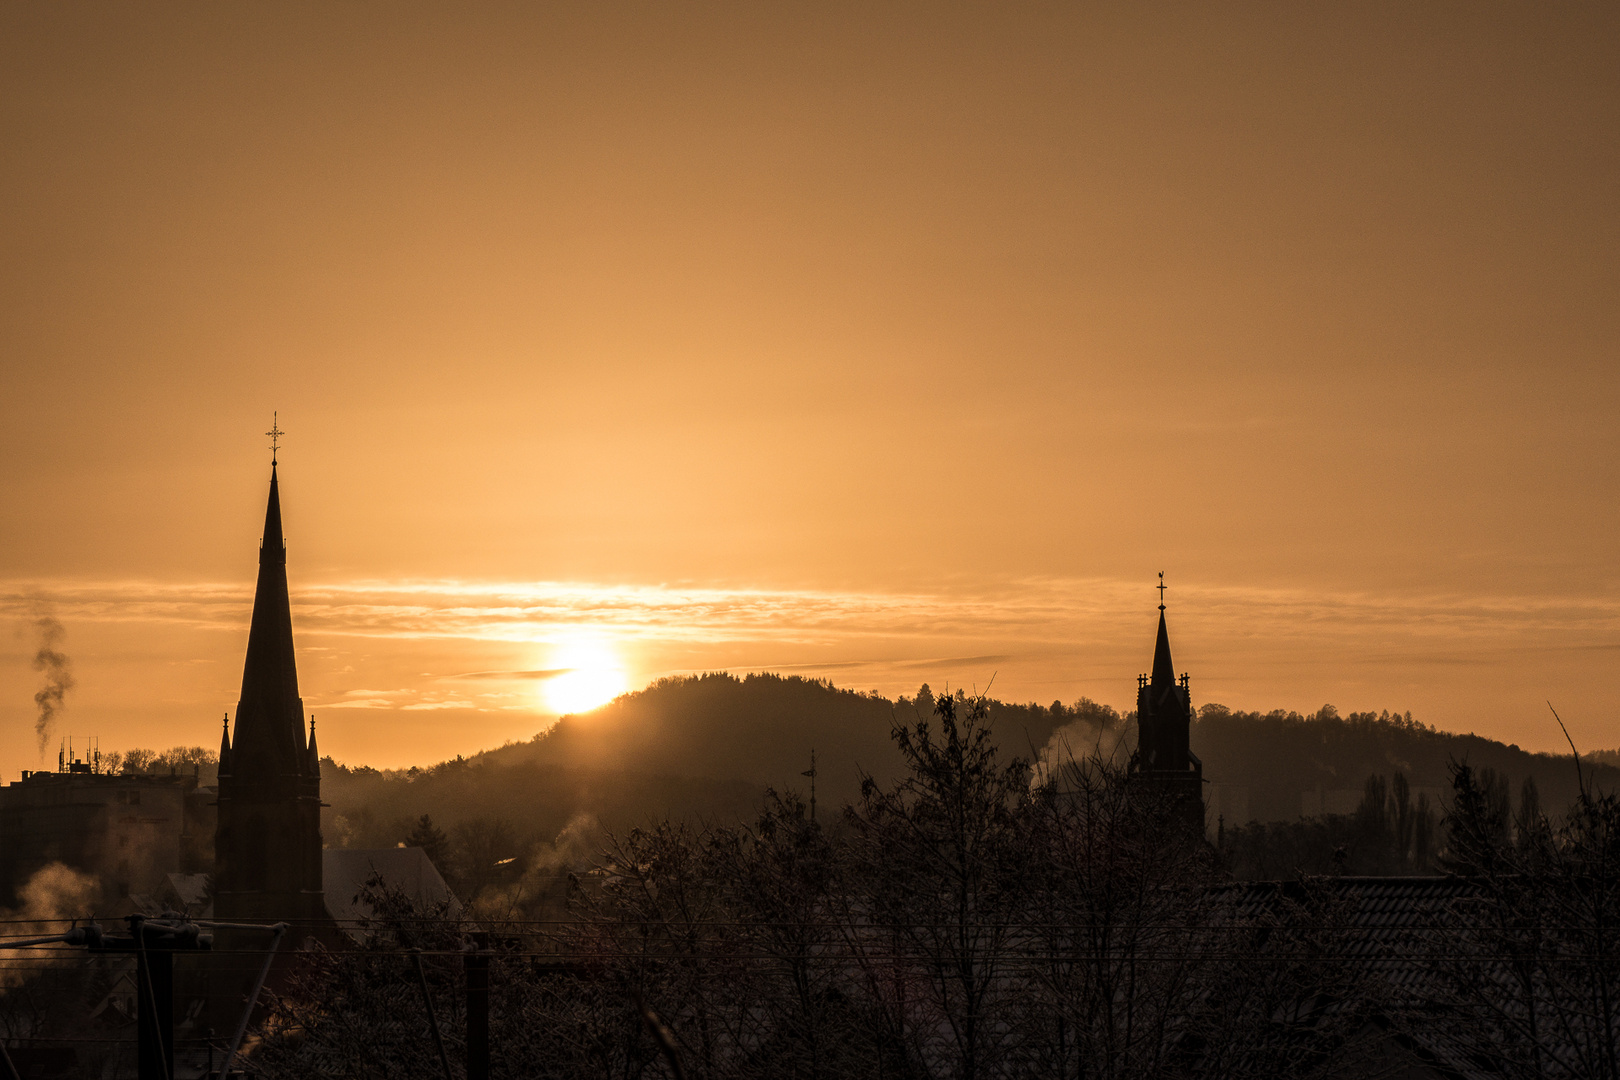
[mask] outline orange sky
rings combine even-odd
[[[671,671],[771,666],[894,693],[927,679],[1045,701],[1086,695],[1126,706],[1151,648],[1154,573],[1168,571],[1178,665],[1192,672],[1195,700],[1250,707],[1409,709],[1432,724],[1555,750],[1548,697],[1586,746],[1620,745],[1620,597],[1616,537],[1620,418],[1620,14],[1601,5],[1119,6],[465,6],[12,6],[0,11],[0,613],[0,769],[35,767],[31,618],[54,611],[78,680],[59,728],[118,746],[210,742],[237,696],[273,409],[287,431],[283,486],[303,690],[337,756],[391,766],[470,751],[544,726],[546,679],[469,673],[547,671],[607,655],[630,686]]]

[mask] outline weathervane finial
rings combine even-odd
[[[1164,583],[1164,571],[1158,573],[1159,579],[1159,583],[1157,587],[1161,594],[1159,609],[1161,612],[1165,610],[1164,595],[1166,587]]]
[[[275,465],[278,448],[279,437],[286,433],[279,429],[277,417],[277,413],[273,411],[273,422],[272,429],[264,434],[271,436],[272,463]]]

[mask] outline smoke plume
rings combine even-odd
[[[1134,747],[1134,732],[1121,718],[1095,714],[1084,715],[1054,731],[1045,747],[1037,753],[1031,783],[1044,782],[1066,765],[1089,770],[1095,762],[1121,766],[1127,762]]]
[[[20,907],[15,910],[0,908],[0,921],[5,922],[7,934],[19,938],[63,933],[69,920],[84,918],[92,913],[99,894],[99,883],[96,878],[77,871],[59,862],[53,862],[37,870],[19,890]],[[0,949],[0,996],[10,988],[23,984],[34,974],[46,968],[76,963],[63,953]]]
[[[57,715],[65,706],[66,693],[76,684],[70,670],[70,659],[57,648],[65,635],[65,631],[59,620],[47,615],[37,618],[34,625],[38,635],[38,647],[33,663],[34,668],[44,674],[44,686],[33,696],[37,707],[36,730],[40,753],[44,752],[48,743],[51,727]]]

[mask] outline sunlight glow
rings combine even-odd
[[[543,683],[543,692],[547,705],[558,714],[584,712],[606,703],[629,689],[629,681],[622,660],[609,643],[595,637],[581,637],[559,643],[550,654],[549,667],[569,669]]]

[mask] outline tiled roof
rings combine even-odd
[[[1446,932],[1467,916],[1465,908],[1483,895],[1478,885],[1460,877],[1342,877],[1312,878],[1286,882],[1238,882],[1217,889],[1217,901],[1229,901],[1235,924],[1254,926],[1300,926],[1302,920],[1320,920],[1335,955],[1350,962],[1374,989],[1380,1025],[1433,1076],[1471,1080],[1490,1080],[1500,1075],[1447,1007],[1442,978],[1433,961],[1456,941]]]
[[[460,914],[460,905],[423,849],[414,846],[378,849],[327,849],[323,851],[324,897],[328,913],[349,936],[359,942],[369,935],[363,923],[374,914],[358,895],[373,875],[379,875],[388,887],[398,890],[423,910],[430,911],[440,904],[448,905],[447,914],[454,917]]]

